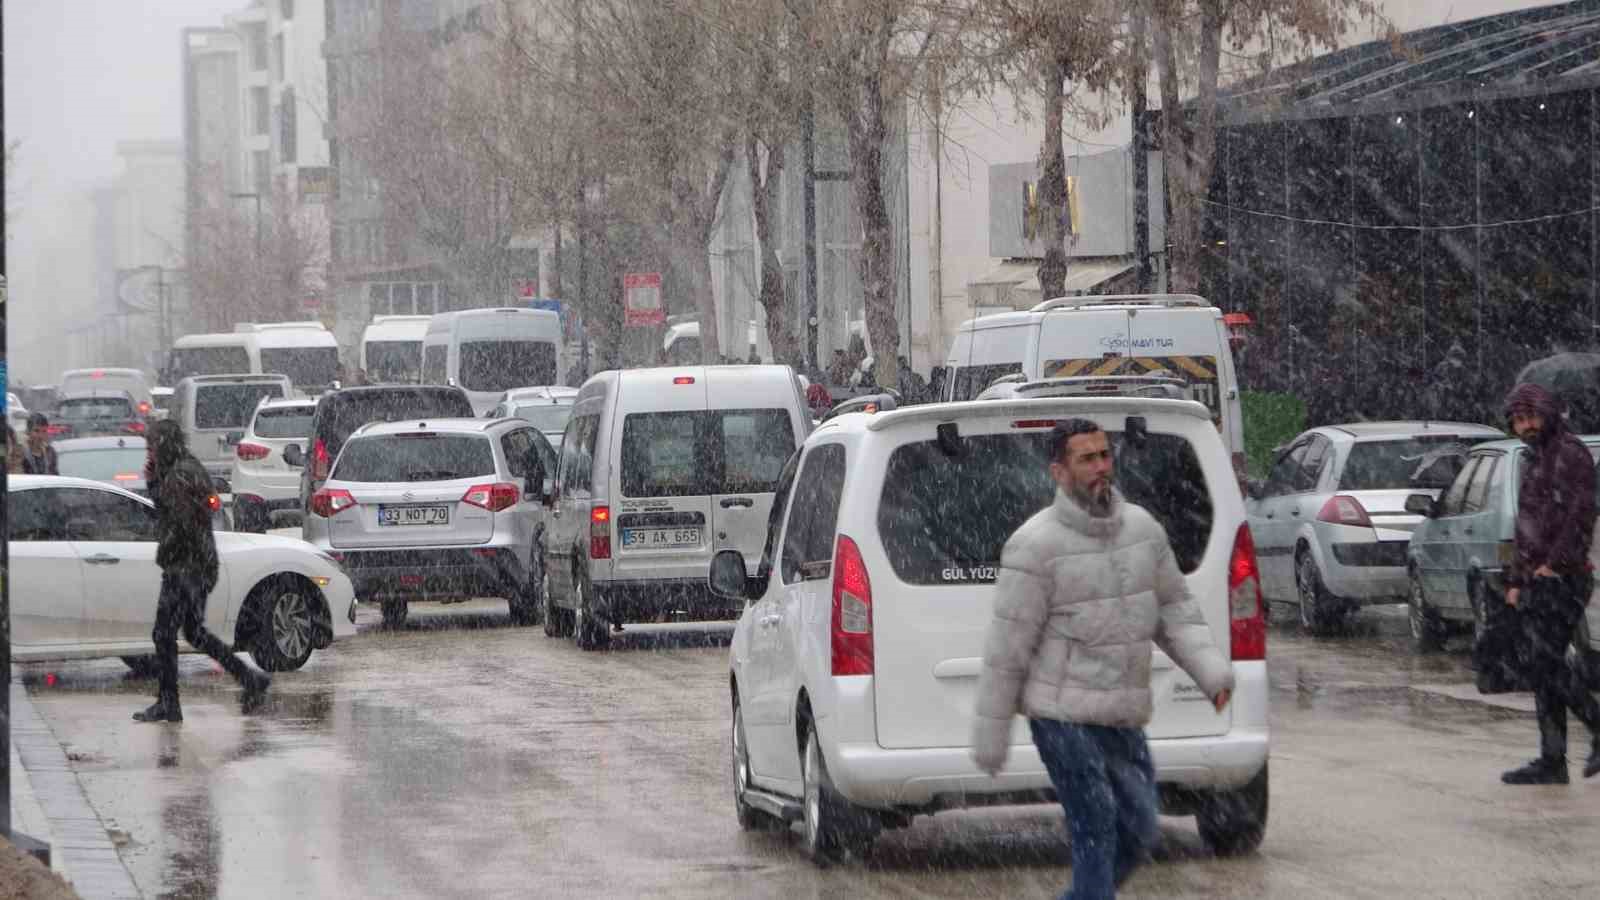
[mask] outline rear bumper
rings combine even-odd
[[[614,623],[651,620],[663,615],[678,615],[695,620],[737,619],[743,608],[715,596],[710,592],[707,578],[696,579],[669,579],[646,581],[591,582],[594,610],[601,618]]]
[[[467,597],[492,597],[511,598],[526,583],[528,576],[525,566],[509,548],[476,547],[453,549],[379,550],[330,550],[350,578],[357,596],[362,598],[420,600]]]

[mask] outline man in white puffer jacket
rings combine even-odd
[[[1113,485],[1114,462],[1107,435],[1092,421],[1072,418],[1052,431],[1050,471],[1059,488],[1054,503],[1025,522],[1005,544],[979,684],[972,753],[978,765],[993,776],[1005,765],[1013,718],[1019,711],[1028,716],[1034,741],[1067,814],[1072,843],[1074,900],[1109,898],[1141,861],[1157,835],[1157,800],[1153,766],[1142,728],[1152,715],[1150,676],[1153,641],[1192,676],[1220,712],[1227,704],[1233,685],[1232,667],[1215,645],[1200,608],[1192,598],[1161,524],[1146,510],[1125,502]]]

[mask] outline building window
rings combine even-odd
[[[262,71],[268,68],[267,35],[265,23],[257,23],[247,26],[246,42],[249,48],[251,68],[255,71]]]
[[[294,89],[288,86],[281,94],[279,111],[280,115],[280,139],[282,160],[286,163],[295,163],[297,159],[297,105]]]
[[[273,79],[282,81],[286,76],[286,55],[285,36],[281,33],[274,37],[274,58]]]
[[[270,133],[270,104],[268,91],[267,87],[252,87],[251,92],[251,111],[253,128],[252,135],[257,136],[264,136]]]
[[[252,155],[253,177],[255,192],[264,199],[270,194],[271,186],[271,172],[270,151],[254,151]]]

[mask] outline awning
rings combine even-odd
[[[968,284],[968,298],[974,308],[1002,306],[1017,309],[1026,309],[1041,301],[1041,291],[1037,276],[1039,260],[1013,259],[1001,263]],[[1137,266],[1125,257],[1069,260],[1064,287],[1067,296],[1095,293],[1105,283],[1132,272]]]

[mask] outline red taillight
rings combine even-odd
[[[461,499],[463,503],[479,507],[492,512],[498,512],[515,505],[519,499],[519,490],[514,484],[501,482],[475,485],[468,489]]]
[[[47,434],[53,436],[65,434],[71,432],[71,427],[66,425],[56,424],[51,424],[47,426]]]
[[[596,506],[591,509],[590,560],[597,560],[609,559],[611,555],[610,524],[611,520],[609,506]]]
[[[673,379],[673,385],[691,385],[695,383],[695,379],[690,376],[678,376]]]
[[[1248,525],[1241,525],[1237,534],[1228,569],[1229,587],[1231,656],[1234,661],[1264,660],[1266,651],[1266,630],[1264,601],[1261,589],[1261,580],[1251,533]]]
[[[1056,421],[1051,419],[1041,419],[1037,420],[1014,420],[1011,426],[1015,429],[1029,429],[1052,428],[1056,425]]]
[[[146,433],[147,428],[145,423],[141,421],[129,421],[124,423],[122,430],[125,433],[142,435]]]
[[[841,535],[837,542],[834,566],[831,625],[832,675],[871,675],[874,671],[874,649],[872,633],[872,592],[866,567],[858,547],[851,538]]]
[[[262,445],[246,442],[242,442],[236,446],[235,454],[238,459],[246,461],[262,460],[270,454],[270,449]]]
[[[1336,495],[1328,500],[1317,515],[1319,521],[1335,524],[1360,527],[1372,527],[1372,523],[1365,509],[1356,498],[1343,495]]]
[[[356,501],[348,491],[343,489],[321,489],[312,495],[310,506],[313,513],[321,517],[330,518],[356,505]]]
[[[207,504],[210,510],[214,513],[220,511],[222,507],[221,497],[214,493],[207,496]]]
[[[329,476],[331,469],[331,460],[327,445],[323,439],[319,438],[314,443],[312,454],[313,464],[312,477],[317,480],[326,480]]]
[[[151,403],[141,401],[137,406],[138,412],[142,415],[148,415],[151,411]]]

